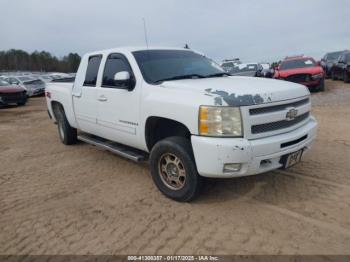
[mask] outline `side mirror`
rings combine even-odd
[[[125,87],[125,89],[132,90],[134,86],[133,85],[133,79],[131,77],[130,73],[126,71],[123,71],[116,73],[114,77],[114,82],[115,80],[116,85],[123,87]]]
[[[321,61],[317,61],[316,64],[317,66],[321,66]]]

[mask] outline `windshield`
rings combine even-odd
[[[179,78],[189,76],[188,79],[192,76],[205,77],[217,74],[226,74],[221,67],[211,60],[203,56],[192,51],[178,50],[146,50],[142,51],[132,52],[137,62],[145,81],[149,83],[154,84],[163,80],[174,78]]]
[[[258,68],[257,64],[240,64],[236,66],[232,69],[231,73],[245,72],[252,71],[257,71],[257,66]]]
[[[27,77],[17,77],[19,80],[23,82],[24,81],[29,81],[33,80],[33,78]]]
[[[263,63],[261,65],[263,69],[268,70],[266,69],[270,69],[270,64],[266,63],[267,64]]]
[[[0,86],[7,86],[10,84],[8,82],[1,80],[0,81]]]
[[[280,67],[281,70],[293,69],[298,68],[302,68],[313,67],[315,66],[315,62],[311,59],[300,59],[296,60],[291,60],[283,61]]]
[[[329,53],[327,56],[327,60],[337,60],[342,53],[342,51],[337,52]]]
[[[222,66],[223,67],[233,67],[234,65],[234,63],[232,62],[225,62],[227,63],[223,63]]]

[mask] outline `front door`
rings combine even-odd
[[[137,146],[138,142],[139,121],[139,105],[140,83],[136,82],[132,69],[126,57],[121,54],[111,54],[107,57],[104,69],[100,88],[98,88],[97,99],[99,103],[98,108],[97,122],[100,132],[104,138],[131,146]],[[114,81],[115,73],[128,71],[132,80],[131,87]]]

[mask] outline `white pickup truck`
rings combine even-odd
[[[310,147],[316,135],[317,123],[311,114],[310,93],[305,86],[289,82],[269,79],[229,76],[215,63],[201,54],[187,49],[165,48],[131,48],[127,47],[93,52],[83,56],[74,83],[49,83],[46,89],[47,105],[50,117],[57,123],[60,139],[66,145],[74,144],[79,140],[98,146],[135,161],[149,161],[152,177],[159,190],[166,196],[179,201],[188,201],[194,198],[199,191],[203,177],[228,178],[258,174],[279,168],[287,168],[299,162],[303,153]]]

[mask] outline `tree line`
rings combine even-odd
[[[76,72],[78,68],[81,58],[78,53],[70,53],[66,56],[60,59],[48,52],[44,51],[35,51],[31,53],[21,50],[16,49],[12,49],[7,51],[0,51],[0,71],[34,71],[57,72]]]

